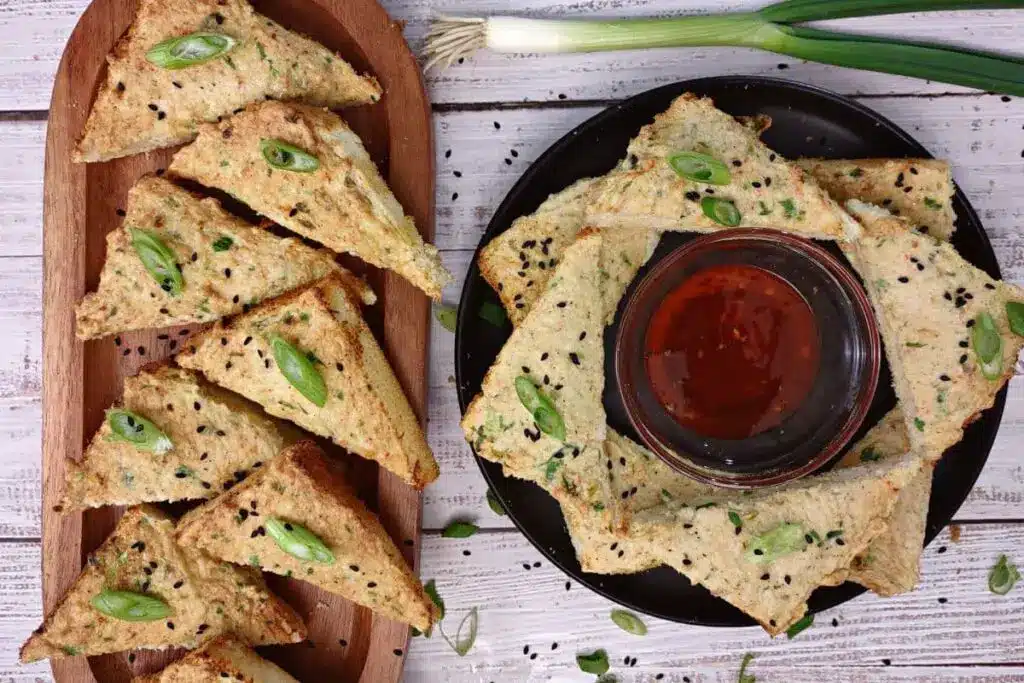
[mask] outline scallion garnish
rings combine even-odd
[[[1007,315],[1010,328],[1017,336],[1024,336],[1024,303],[1012,301],[1006,303],[1005,308]]]
[[[467,538],[473,536],[479,529],[477,525],[469,522],[459,521],[451,522],[443,531],[441,535],[445,538]]]
[[[577,654],[576,659],[578,667],[584,672],[597,675],[601,675],[605,673],[609,670],[609,664],[607,652],[603,649],[599,649],[592,653],[588,654]]]
[[[1010,591],[1021,576],[1016,566],[1010,562],[1007,556],[1003,554],[992,568],[988,577],[988,587],[991,592],[998,595],[1005,595]]]
[[[90,605],[99,612],[121,621],[138,622],[153,621],[165,618],[171,614],[171,610],[168,604],[162,600],[150,595],[128,591],[104,590],[90,598]]]
[[[334,554],[319,537],[301,525],[272,517],[268,517],[264,522],[265,530],[282,551],[300,560],[309,561],[325,564],[332,564],[336,561]]]
[[[320,167],[320,162],[315,156],[300,148],[278,139],[263,139],[260,143],[260,148],[262,155],[268,164],[275,168],[294,172],[309,173],[316,171]]]
[[[456,329],[458,313],[458,309],[455,306],[442,304],[435,305],[434,314],[438,322],[447,330],[454,333]]]
[[[554,19],[547,20],[501,16],[486,18],[440,17],[433,22],[425,43],[426,70],[438,65],[446,67],[481,48],[510,53],[579,52],[671,47],[728,46],[756,48],[820,63],[915,77],[1014,95],[1024,95],[1024,59],[973,50],[814,29],[790,24],[802,22],[891,13],[990,7],[1024,7],[1022,0],[831,0],[787,0],[750,12],[677,17],[604,20]]]
[[[160,42],[146,52],[147,61],[164,69],[177,70],[204,63],[224,55],[234,48],[237,42],[232,36],[209,32],[197,32]]]
[[[146,269],[154,279],[163,291],[173,296],[179,295],[184,287],[184,280],[177,263],[176,255],[155,233],[137,228],[129,228],[129,234],[132,240],[132,246]]]
[[[729,227],[735,227],[739,225],[741,220],[741,214],[733,202],[728,200],[721,199],[714,197],[704,197],[701,202],[701,208],[704,215],[717,223]]]
[[[488,489],[486,496],[487,503],[492,512],[499,516],[505,516],[506,512],[502,504],[492,490]]]
[[[125,441],[134,445],[137,449],[157,454],[163,454],[173,449],[173,444],[170,438],[150,421],[133,412],[122,409],[112,409],[107,412],[106,419],[112,433],[110,439],[117,441]]]
[[[611,620],[620,628],[630,634],[639,636],[643,636],[647,635],[647,628],[643,621],[633,613],[620,609],[612,609],[610,616]]]
[[[715,185],[728,185],[731,181],[731,174],[727,166],[719,160],[713,157],[695,152],[680,152],[668,157],[668,163],[680,177],[697,182]]]
[[[971,341],[975,352],[978,357],[982,374],[988,379],[998,379],[1002,373],[1002,339],[993,317],[986,312],[978,313],[972,328]]]
[[[789,627],[786,632],[787,639],[791,639],[812,625],[814,621],[814,614],[806,614],[806,615]]]
[[[749,561],[759,564],[771,562],[780,557],[799,550],[806,546],[805,533],[800,525],[792,523],[782,523],[768,531],[751,539],[745,552],[745,558]]]
[[[277,335],[273,335],[270,339],[272,353],[279,369],[289,383],[304,397],[319,407],[323,408],[327,400],[327,391],[325,382],[322,376],[316,368],[313,361],[288,341]]]
[[[566,428],[563,420],[550,398],[545,395],[538,389],[530,378],[524,375],[519,375],[514,382],[517,394],[522,404],[531,414],[538,428],[542,432],[563,442],[566,437]]]

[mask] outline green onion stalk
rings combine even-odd
[[[502,16],[486,18],[441,17],[433,22],[425,44],[426,69],[445,66],[482,48],[509,53],[542,53],[587,52],[672,47],[727,46],[756,48],[809,61],[932,80],[1011,95],[1024,95],[1024,58],[955,47],[822,30],[791,24],[831,19],[934,10],[999,9],[1024,8],[1024,0],[786,0],[752,12],[657,18],[609,20],[562,19],[536,19]]]

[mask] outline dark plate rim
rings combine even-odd
[[[484,246],[501,232],[494,232],[497,220],[508,212],[528,186],[535,182],[550,159],[561,154],[574,138],[587,131],[601,126],[618,111],[640,101],[674,92],[678,95],[686,91],[701,93],[711,87],[720,88],[754,86],[788,89],[821,98],[870,118],[906,144],[909,151],[921,158],[934,158],[923,145],[886,117],[851,98],[821,87],[775,77],[755,76],[720,76],[679,81],[642,92],[610,105],[566,133],[537,157],[515,183],[495,210],[474,253],[461,290],[454,348],[456,385],[460,413],[464,414],[474,395],[469,395],[463,382],[466,345],[472,326],[479,324],[475,316],[462,314],[467,308],[471,288],[465,285],[480,277],[478,258]],[[497,491],[496,481],[506,479],[499,466],[478,456],[474,453],[474,458],[489,488],[497,498],[519,532],[549,561],[564,573],[599,595],[615,603],[651,616],[678,623],[714,627],[741,627],[757,623],[745,615],[746,624],[734,619],[683,618],[678,615],[638,606],[600,584],[602,575],[569,569],[550,549],[536,539],[528,527],[523,525]],[[992,406],[985,411],[995,420],[996,427],[983,434],[981,441],[983,455],[963,478],[968,494],[978,479],[989,456],[1002,420],[1007,391],[1005,386],[997,395]],[[994,278],[1001,279],[1001,272],[990,240],[976,212],[959,186],[955,185],[954,201],[958,216],[979,227],[980,247],[991,256],[990,263],[981,268]],[[808,608],[808,614],[814,614],[846,602],[866,592],[864,587],[848,582],[830,589],[833,598],[830,605]],[[967,493],[945,519],[938,523],[929,516],[924,545],[928,546],[945,526],[949,524],[966,499]],[[724,608],[736,609],[720,598]]]

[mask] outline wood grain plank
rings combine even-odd
[[[470,606],[480,608],[479,634],[474,649],[464,658],[457,657],[440,637],[413,639],[405,680],[415,683],[441,680],[459,682],[550,680],[593,681],[577,673],[573,654],[604,647],[622,681],[650,681],[659,672],[669,681],[734,681],[741,653],[752,652],[758,681],[818,682],[829,681],[1020,681],[1024,671],[1019,661],[1024,615],[1024,585],[1003,597],[992,596],[986,588],[986,573],[999,553],[1011,551],[1024,560],[1024,525],[986,524],[963,526],[959,543],[952,543],[945,532],[925,554],[922,586],[917,592],[888,600],[865,595],[817,617],[814,625],[794,640],[768,638],[759,628],[714,629],[686,626],[645,617],[650,634],[640,639],[618,630],[607,617],[614,605],[571,580],[568,592],[565,577],[516,532],[482,533],[468,539],[444,539],[435,534],[424,537],[422,577],[435,578],[449,614],[443,625],[450,636]],[[0,543],[0,662],[10,661],[16,647],[39,621],[38,543]],[[627,655],[638,659],[636,668],[621,665]],[[525,645],[538,655],[534,660],[522,653]]]
[[[431,75],[427,83],[434,103],[529,102],[622,98],[681,78],[729,74],[780,75],[821,85],[849,94],[915,94],[969,91],[949,85],[812,64],[765,52],[728,48],[690,48],[596,54],[583,57],[572,55],[508,55],[482,54],[447,71]],[[0,110],[45,110],[48,106],[52,81],[65,42],[88,0],[21,0],[0,5]],[[945,12],[848,20],[838,25],[844,30],[949,42],[1006,51],[1019,50],[1023,23],[1019,11],[980,11],[967,13]],[[569,5],[552,0],[516,0],[515,11],[528,16],[556,16],[575,15],[597,17],[646,16],[678,13],[682,6],[670,0],[587,0]],[[415,50],[419,48],[430,17],[439,12],[471,16],[510,13],[508,0],[478,0],[440,3],[435,0],[386,0],[382,3],[394,19],[406,22],[405,34]],[[764,5],[760,0],[695,0],[684,5],[687,12],[736,11]]]

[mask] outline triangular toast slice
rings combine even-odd
[[[53,659],[77,655],[95,655],[138,648],[159,649],[175,646],[192,649],[222,633],[233,632],[255,645],[302,642],[307,632],[296,612],[269,591],[259,573],[207,557],[186,546],[179,546],[174,539],[175,520],[151,505],[128,508],[111,535],[89,558],[83,571],[57,606],[21,648],[20,658],[23,663],[45,658]],[[156,619],[136,621],[112,617],[93,606],[94,599],[104,591],[124,591],[162,600],[170,613]]]
[[[992,278],[963,259],[951,245],[908,229],[908,223],[875,206],[851,200],[848,209],[864,223],[864,235],[846,250],[851,261],[861,275],[874,308],[893,377],[893,383],[905,417],[912,447],[933,460],[962,438],[964,425],[992,404],[998,392],[1013,374],[1024,338],[1011,331],[1006,308],[1008,302],[1024,302],[1024,291],[1015,286]],[[982,313],[990,315],[1002,348],[985,370],[974,346],[974,327]]]
[[[233,636],[225,635],[211,640],[198,650],[190,653],[159,672],[133,679],[133,683],[216,683],[220,681],[241,681],[245,683],[299,683],[282,669],[259,655]]]
[[[439,299],[442,288],[452,279],[434,246],[424,243],[414,224],[385,183],[358,136],[338,116],[326,110],[297,104],[270,101],[255,105],[221,123],[202,125],[197,141],[176,153],[169,172],[225,191],[282,226],[340,253],[351,253],[376,266],[395,271],[435,299]],[[316,166],[303,172],[274,168],[263,154],[266,143],[279,141],[316,158]]]
[[[419,423],[383,353],[361,315],[358,299],[340,277],[330,276],[312,286],[283,295],[231,320],[223,321],[189,341],[189,347],[175,358],[180,366],[200,371],[211,381],[257,402],[270,414],[292,421],[310,432],[329,438],[354,453],[375,461],[419,489],[438,477],[438,468]],[[321,382],[320,406],[290,383],[282,369],[296,366],[277,354],[290,348]]]
[[[562,458],[578,456],[585,449],[601,450],[605,435],[605,413],[602,403],[604,380],[603,311],[600,275],[596,267],[602,247],[601,231],[583,231],[565,254],[547,288],[524,321],[515,328],[483,380],[481,392],[474,398],[461,422],[464,435],[479,456],[501,463],[507,471],[526,480],[559,468]],[[519,394],[532,386],[538,406],[527,408]],[[553,417],[547,431],[534,420],[540,410]]]
[[[97,291],[87,294],[76,309],[76,332],[79,338],[90,339],[124,331],[212,321],[321,278],[332,272],[344,272],[330,251],[312,249],[294,238],[282,238],[226,213],[215,199],[201,198],[162,178],[148,175],[137,182],[129,192],[123,224],[106,235],[106,258]],[[182,282],[161,281],[149,272],[136,245],[149,237],[157,238],[173,254]],[[353,276],[349,276],[369,304],[375,299],[371,289]]]
[[[920,470],[900,491],[886,530],[871,542],[865,551],[855,558],[848,571],[837,575],[835,583],[845,580],[855,581],[879,595],[888,596],[911,591],[916,587],[919,578],[920,560],[923,549],[934,468],[933,463],[925,462]],[[891,411],[856,444],[849,450],[837,464],[837,468],[853,467],[863,463],[892,459],[902,457],[911,451],[907,430],[901,408],[897,407]]]
[[[857,236],[858,224],[804,172],[761,143],[756,129],[715,108],[712,100],[687,92],[676,99],[630,142],[625,168],[607,175],[589,205],[586,222],[600,228],[639,229],[708,232],[736,226],[772,228],[811,238],[842,240]],[[722,184],[712,184],[679,175],[669,161],[681,154],[698,154],[710,159],[725,172],[711,177]],[[710,203],[718,203],[715,211]]]
[[[125,378],[122,402],[112,409],[92,439],[80,462],[67,462],[66,488],[61,504],[62,511],[107,505],[133,505],[138,503],[212,498],[230,487],[275,456],[288,443],[297,440],[298,430],[290,430],[267,417],[256,405],[206,382],[196,372],[166,365],[144,369],[134,376]],[[112,430],[112,420],[116,423],[120,409],[149,421],[170,440],[166,447],[153,449],[150,444],[141,447],[117,434]]]
[[[290,447],[238,487],[186,515],[179,526],[179,542],[231,562],[260,566],[266,571],[300,578],[392,618],[427,632],[437,616],[435,607],[378,520],[358,499],[339,473],[330,467],[320,449],[309,440]],[[275,523],[292,535],[297,524],[315,536],[331,556],[305,560],[287,549],[289,541],[275,538]]]
[[[577,234],[582,228],[588,201],[602,179],[584,179],[551,196],[533,213],[516,219],[507,230],[489,242],[481,252],[478,261],[481,273],[497,292],[513,325],[518,325],[525,317],[545,288],[564,252],[574,241]],[[656,231],[622,231],[604,233],[600,261],[606,322],[614,319],[621,297],[639,270],[654,251],[660,236]]]
[[[194,0],[172,3],[165,0],[142,0],[131,27],[107,58],[107,72],[77,148],[77,161],[99,161],[185,143],[195,137],[199,122],[217,120],[248,104],[268,98],[298,100],[320,106],[338,107],[375,102],[381,97],[381,88],[373,78],[357,74],[348,63],[323,46],[286,29],[254,11],[246,0]],[[147,53],[160,43],[199,32],[221,34],[212,41],[235,40],[234,46],[222,56],[183,68],[165,68],[147,59]]]
[[[830,472],[777,488],[758,490],[751,494],[704,501],[698,505],[660,506],[634,515],[629,533],[654,556],[753,617],[773,636],[784,631],[805,613],[808,595],[837,571],[843,570],[885,529],[900,490],[920,471],[923,461],[915,455]]]
[[[795,162],[809,173],[837,202],[844,203],[852,198],[887,208],[892,214],[905,218],[914,230],[948,242],[954,232],[956,218],[952,203],[955,190],[949,162],[943,160],[915,158],[903,159],[854,159],[838,160],[803,158]]]

